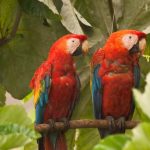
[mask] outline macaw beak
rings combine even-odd
[[[139,39],[139,40],[129,51],[130,54],[139,53],[141,56],[143,54],[146,46],[146,39],[144,38],[143,38]]]
[[[77,48],[73,54],[73,56],[77,56],[82,54],[86,54],[88,52],[89,48],[89,44],[87,40],[83,40],[85,41],[81,41],[81,43],[78,48]]]

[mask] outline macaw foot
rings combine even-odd
[[[109,130],[112,134],[116,129],[115,121],[114,118],[111,116],[107,116],[106,119],[108,122],[109,128]]]
[[[120,117],[117,121],[117,127],[119,128],[120,132],[123,132],[124,134],[125,130],[125,117]]]
[[[52,131],[56,130],[55,129],[55,120],[54,119],[50,119],[49,118],[48,123],[50,126]]]
[[[59,121],[64,123],[64,131],[67,131],[70,126],[69,121],[67,118],[61,118]]]

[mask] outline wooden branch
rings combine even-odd
[[[69,129],[84,128],[106,128],[110,127],[108,125],[108,121],[106,120],[94,120],[84,119],[82,120],[73,120],[69,121]],[[64,130],[65,128],[64,123],[62,122],[55,122],[55,128],[48,124],[43,124],[35,125],[35,130],[41,133],[44,133],[51,132],[59,130]],[[126,129],[131,129],[138,125],[139,123],[139,121],[126,121],[125,123]]]

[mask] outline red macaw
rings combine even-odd
[[[101,139],[110,134],[121,133],[125,133],[125,121],[131,119],[134,111],[134,103],[132,95],[132,87],[139,88],[140,76],[139,58],[143,52],[145,48],[146,44],[146,37],[145,33],[139,31],[133,30],[121,30],[111,34],[103,48],[102,48],[95,52],[92,58],[91,65],[93,70],[92,89],[92,95],[95,117],[97,119],[107,119],[109,124],[109,129],[99,129]],[[117,120],[117,127],[115,124],[114,120]]]
[[[48,122],[54,125],[54,121],[64,121],[67,127],[67,120],[65,119],[70,119],[73,110],[76,102],[78,100],[80,91],[80,82],[76,70],[75,64],[73,59],[73,55],[80,55],[83,51],[85,54],[88,50],[87,36],[85,35],[69,34],[62,37],[54,43],[50,49],[49,55],[47,60],[37,69],[30,83],[30,87],[34,90],[34,102],[36,111],[36,115],[35,124],[48,123]],[[64,132],[53,132],[39,140],[39,150],[66,150],[67,148],[65,139]]]

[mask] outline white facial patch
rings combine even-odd
[[[79,48],[80,42],[80,40],[75,38],[70,38],[69,40],[68,38],[67,45],[67,49],[70,54],[73,54],[76,50],[78,46]]]
[[[138,36],[133,34],[127,34],[123,36],[122,41],[126,49],[127,48],[129,51],[138,41]]]

